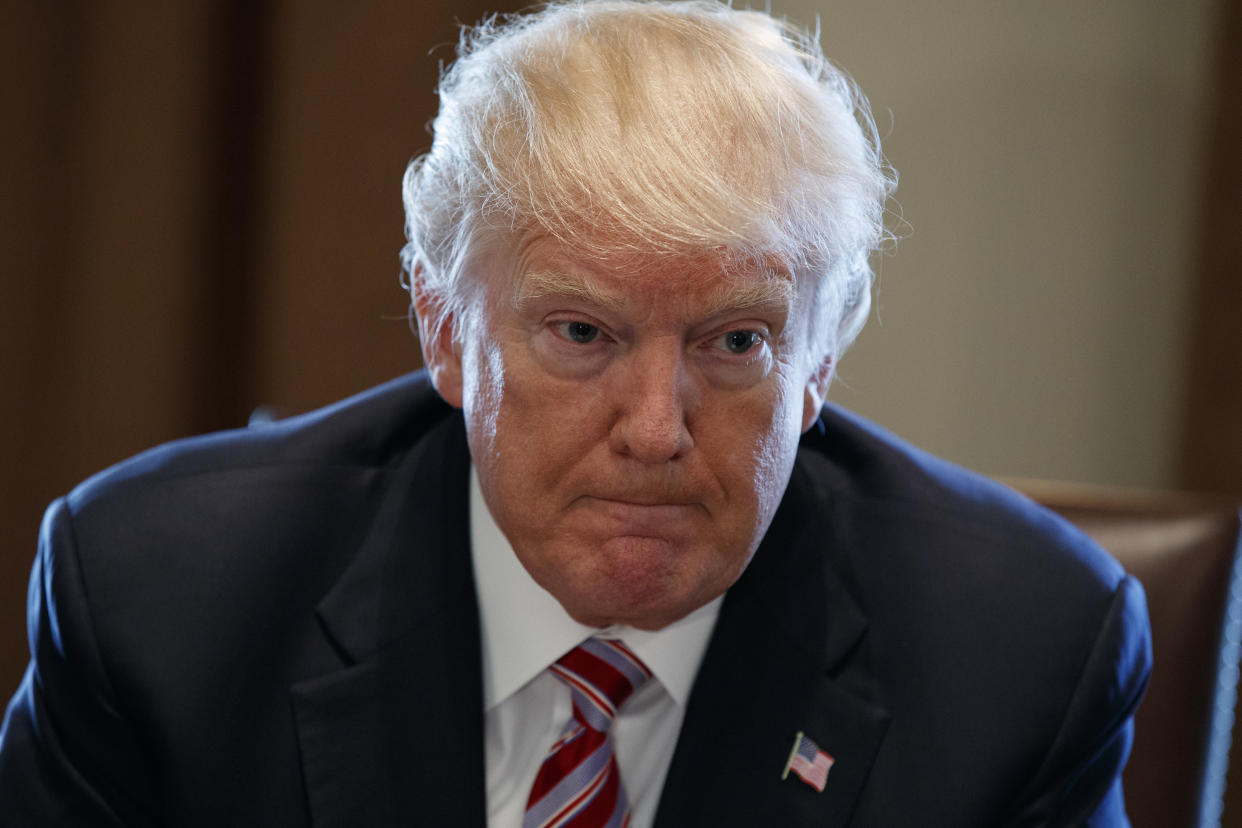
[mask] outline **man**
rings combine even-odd
[[[7,713],[0,749],[0,810],[21,825],[404,825],[867,826],[1126,825],[1119,778],[1151,660],[1142,590],[1109,558],[1062,522],[999,487],[928,457],[824,402],[835,364],[868,315],[869,267],[891,184],[862,98],[810,41],[763,15],[708,3],[605,2],[561,5],[471,33],[443,83],[433,149],[406,172],[407,266],[427,371],[287,422],[164,446],[103,473],[49,508],[30,587],[32,664]]]

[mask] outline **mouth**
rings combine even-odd
[[[612,536],[652,537],[667,538],[680,534],[702,510],[701,504],[689,501],[658,499],[630,496],[613,497],[585,496],[579,500],[579,506],[600,523],[605,532]]]
[[[694,505],[696,501],[690,498],[659,496],[632,495],[584,495],[584,500],[640,507],[674,507]]]

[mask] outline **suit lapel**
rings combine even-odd
[[[427,434],[399,464],[382,474],[380,504],[368,536],[351,565],[321,603],[318,612],[324,631],[343,658],[343,670],[294,685],[292,694],[309,805],[315,828],[393,824],[478,825],[485,824],[481,673],[478,615],[470,563],[467,514],[468,454],[459,417],[453,416]]]
[[[694,686],[657,815],[656,828],[670,828],[690,824],[735,825],[846,826],[888,726],[889,715],[875,699],[866,665],[865,617],[832,571],[823,548],[833,542],[833,526],[806,470],[799,466],[773,523],[748,569],[728,594]],[[822,794],[792,773],[780,779],[799,730],[835,759]]]

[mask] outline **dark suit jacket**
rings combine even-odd
[[[18,826],[481,826],[485,824],[479,633],[466,517],[468,455],[461,416],[438,400],[423,375],[413,375],[323,411],[276,424],[191,440],[152,450],[88,481],[48,509],[29,591],[32,664],[6,715],[0,751],[0,823]],[[915,451],[847,414],[828,409],[804,442],[787,494],[752,564],[729,592],[695,685],[659,807],[658,826],[952,826],[1125,824],[1118,775],[1131,742],[1131,720],[1151,665],[1142,589],[1110,559],[1061,521],[997,486]],[[799,729],[836,759],[823,794],[781,771]]]

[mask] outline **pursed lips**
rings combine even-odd
[[[603,521],[609,534],[640,536],[666,536],[680,528],[685,528],[687,522],[706,509],[701,502],[686,499],[656,498],[632,495],[613,496],[583,495],[578,500],[578,505]]]

